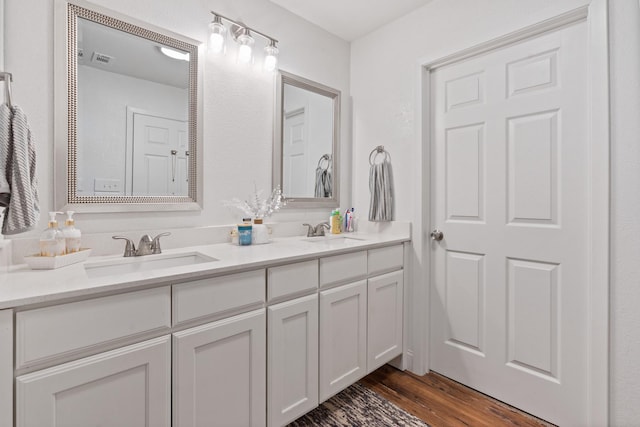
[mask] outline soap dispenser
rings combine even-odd
[[[56,219],[56,214],[62,214],[62,212],[49,212],[50,219],[48,223],[48,227],[41,234],[39,244],[41,256],[51,257],[64,255],[66,246],[64,234],[58,229],[58,223]]]
[[[65,238],[66,253],[68,254],[80,251],[81,243],[81,231],[75,227],[75,222],[73,218],[74,211],[66,211],[67,217],[65,222],[65,226],[62,231]]]

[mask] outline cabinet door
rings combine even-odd
[[[268,412],[269,426],[282,426],[294,420],[318,405],[318,296],[316,294],[271,306],[268,310]]]
[[[261,309],[175,333],[173,341],[174,366],[174,378],[173,425],[182,427],[195,426],[252,427],[265,425],[266,389],[266,331],[265,310]]]
[[[367,372],[373,371],[402,353],[403,343],[403,271],[401,270],[368,279],[368,308]]]
[[[171,353],[169,335],[18,377],[16,381],[16,426],[50,427],[55,426],[116,426],[123,427],[170,426],[170,391]]]
[[[0,427],[9,427],[13,426],[13,370],[14,365],[13,356],[13,311],[9,309],[5,310],[0,310]]]
[[[320,401],[322,402],[358,380],[366,374],[366,333],[367,329],[366,300],[367,285],[365,279],[351,284],[320,292]]]

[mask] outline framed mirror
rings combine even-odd
[[[277,79],[276,110],[273,164],[273,184],[280,186],[289,206],[300,207],[337,207],[339,203],[339,155],[340,109],[341,95],[340,91],[281,70]]]
[[[56,207],[84,212],[184,210],[199,210],[202,191],[199,155],[201,136],[200,104],[198,89],[201,73],[199,57],[201,43],[83,1],[59,1],[57,7],[56,78]]]

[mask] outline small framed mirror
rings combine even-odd
[[[339,148],[341,91],[284,71],[280,71],[277,80],[276,109],[273,164],[273,183],[280,186],[289,206],[300,207],[337,207],[339,203]]]
[[[83,212],[185,210],[200,210],[201,190],[199,167],[199,151],[201,128],[199,116],[198,84],[201,77],[199,61],[200,42],[185,37],[83,1],[59,1],[57,6],[56,79],[56,206]]]

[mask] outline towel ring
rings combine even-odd
[[[0,72],[0,81],[4,81],[5,83],[5,92],[6,102],[9,107],[12,107],[11,96],[11,90],[12,74],[7,72]]]
[[[369,162],[371,166],[373,166],[378,155],[380,154],[384,154],[384,157],[383,162],[386,161],[391,161],[391,157],[389,153],[384,149],[384,146],[380,145],[378,146],[372,150],[369,156]]]
[[[321,168],[326,171],[327,170],[328,170],[331,164],[331,155],[329,154],[325,154],[320,157],[320,158],[317,165],[317,168]],[[327,162],[326,167],[321,167],[323,160]]]

